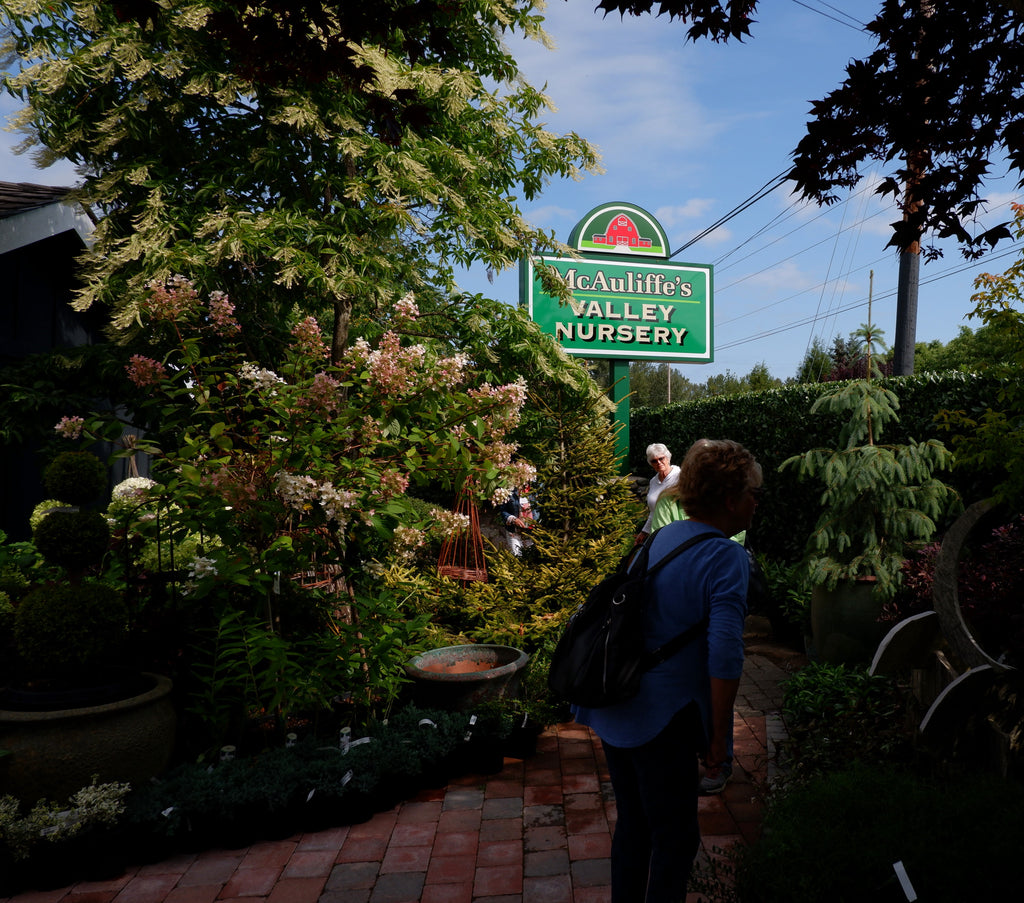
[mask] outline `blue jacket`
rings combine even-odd
[[[741,545],[722,535],[699,543],[661,569],[650,581],[645,632],[647,649],[656,649],[708,615],[710,620],[706,636],[699,637],[668,659],[644,674],[638,696],[623,703],[598,709],[573,707],[576,722],[592,727],[601,739],[615,746],[629,748],[643,745],[656,737],[679,711],[695,700],[702,715],[706,736],[710,738],[710,678],[738,679],[742,673],[744,655],[743,638],[749,570],[747,554]],[[688,520],[669,523],[653,536],[648,565],[653,565],[674,548],[694,535],[714,528]]]

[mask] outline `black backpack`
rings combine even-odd
[[[555,695],[574,704],[592,708],[600,708],[630,699],[637,694],[643,673],[677,652],[707,628],[707,617],[654,651],[644,651],[644,613],[646,601],[646,580],[680,554],[700,541],[722,534],[707,531],[687,540],[649,569],[648,562],[651,538],[643,546],[630,570],[632,555],[626,556],[615,572],[601,580],[589,593],[587,599],[571,617],[553,653],[548,678],[549,688]]]

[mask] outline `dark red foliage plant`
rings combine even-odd
[[[1024,665],[1024,515],[1018,515],[990,530],[981,542],[968,549],[960,563],[958,593],[962,614],[975,639],[989,656],[1017,667]],[[932,543],[909,555],[903,566],[903,584],[897,597],[884,613],[884,619],[895,621],[932,608],[932,587],[939,544]]]

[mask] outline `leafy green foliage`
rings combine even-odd
[[[782,710],[788,734],[784,749],[787,773],[792,779],[801,780],[813,775],[841,770],[856,761],[887,767],[910,758],[913,742],[913,731],[904,714],[905,705],[900,691],[890,678],[872,675],[862,668],[812,662],[785,680]]]
[[[50,496],[71,505],[85,505],[97,500],[107,485],[107,471],[102,462],[93,453],[82,451],[65,451],[56,456],[43,471],[43,484]]]
[[[55,453],[60,448],[53,426],[62,416],[92,406],[97,398],[110,397],[112,390],[123,381],[123,368],[126,358],[121,349],[105,343],[33,355],[0,368],[0,443],[13,447],[38,444],[48,458],[52,447]]]
[[[772,608],[765,613],[771,620],[773,632],[777,639],[785,637],[792,638],[793,642],[802,642],[802,638],[810,633],[810,608],[812,588],[805,570],[800,563],[785,563],[762,554],[757,554],[767,588],[767,597]]]
[[[1024,480],[1019,463],[1024,457],[1024,387],[1020,378],[1024,362],[1024,311],[1021,307],[1024,259],[1019,259],[1001,275],[982,274],[975,282],[976,293],[972,298],[976,306],[971,316],[980,319],[988,332],[1005,350],[1004,356],[988,365],[987,371],[1000,378],[999,388],[985,404],[972,409],[953,404],[942,415],[943,426],[952,433],[952,443],[960,464],[973,469],[997,470],[1002,476],[994,491],[996,499],[1018,505],[1024,497]],[[1018,238],[1024,237],[1024,207],[1015,205],[1015,231]]]
[[[866,378],[869,374],[869,358],[859,337],[855,333],[844,339],[838,335],[834,337],[831,349],[827,351],[817,336],[806,353],[796,376],[796,382],[825,382]],[[892,369],[891,360],[877,362],[880,373],[884,375],[891,375]]]
[[[635,408],[631,411],[630,465],[635,474],[649,472],[643,453],[649,443],[661,441],[676,453],[702,436],[733,438],[752,450],[765,472],[765,491],[748,537],[754,549],[780,561],[791,562],[801,557],[820,513],[820,488],[809,481],[801,481],[793,468],[778,473],[779,464],[811,447],[833,446],[844,422],[840,415],[820,412],[812,418],[808,412],[818,397],[836,388],[836,384],[789,385],[761,393],[698,400],[662,410]],[[935,415],[943,409],[961,409],[979,417],[1002,389],[1002,381],[987,373],[950,373],[888,378],[878,381],[899,397],[899,420],[887,426],[886,438],[890,444],[907,444],[944,437]],[[946,480],[967,501],[991,496],[993,484],[1005,477],[1005,469],[968,470],[957,467]],[[952,520],[948,514],[939,521],[940,533]]]
[[[0,797],[0,862],[4,852],[11,854],[13,862],[29,859],[42,845],[57,844],[79,835],[115,824],[126,810],[125,799],[131,788],[126,783],[111,783],[97,784],[95,778],[90,785],[81,789],[68,801],[39,800],[27,814],[23,814],[16,799],[10,796]]]
[[[946,344],[936,340],[926,343],[918,342],[915,347],[914,368],[917,373],[956,370],[967,372],[987,370],[1010,359],[1015,349],[1013,336],[999,330],[995,324],[973,330],[962,325],[957,335]]]
[[[18,653],[31,675],[66,679],[79,676],[83,671],[113,664],[123,652],[127,638],[127,610],[121,593],[116,588],[93,582],[78,584],[45,585],[32,591],[22,599],[15,612],[14,635]]]
[[[1024,839],[1024,793],[1020,784],[976,774],[947,779],[926,777],[909,770],[858,764],[818,778],[783,795],[774,796],[767,809],[761,840],[737,850],[735,891],[744,903],[852,903],[906,900],[893,870],[893,862],[902,861],[919,899],[943,903],[1014,898],[1019,892],[1018,854]],[[985,825],[985,830],[965,830],[964,826]]]
[[[641,508],[626,480],[618,475],[612,424],[603,416],[596,397],[589,408],[577,407],[574,398],[564,395],[537,401],[548,423],[546,454],[538,465],[535,498],[538,521],[531,534],[535,547],[519,559],[503,548],[490,548],[487,553],[489,580],[464,584],[422,572],[417,576],[431,587],[421,592],[421,604],[434,615],[433,625],[451,638],[466,636],[472,641],[511,645],[541,656],[552,649],[567,618],[583,600],[599,576],[612,570],[629,547]]]
[[[630,396],[631,406],[658,408],[671,403],[681,403],[707,397],[741,394],[762,391],[780,386],[782,381],[772,377],[764,362],[755,365],[747,375],[739,377],[730,371],[709,377],[704,384],[695,383],[685,377],[676,369],[667,364],[656,365],[646,361],[635,361],[630,363]],[[596,380],[607,387],[610,381],[610,369],[605,361],[595,361],[590,364]],[[667,383],[671,378],[671,390]]]
[[[478,498],[533,479],[533,468],[517,459],[509,434],[518,427],[527,389],[521,379],[495,386],[468,355],[452,351],[451,340],[416,334],[419,311],[410,294],[379,314],[374,346],[362,338],[347,350],[339,367],[326,363],[327,349],[313,318],[298,319],[278,373],[246,361],[243,333],[224,294],[213,292],[205,303],[188,280],[179,276],[166,285],[153,285],[140,317],[152,356],[134,354],[125,370],[139,393],[126,417],[147,429],[132,449],[150,454],[155,485],[146,487],[140,508],[160,514],[137,530],[141,539],[158,538],[179,555],[176,592],[180,596],[175,618],[189,625],[178,674],[194,715],[212,742],[222,741],[248,715],[275,718],[282,726],[294,711],[325,711],[336,695],[368,708],[389,707],[397,695],[402,663],[416,647],[423,622],[400,598],[379,590],[371,555],[382,536],[393,537],[400,551],[416,549],[430,535],[442,538],[463,528],[453,512],[416,503],[406,489],[437,486],[449,491],[469,480]],[[98,414],[87,424],[90,439],[123,429],[122,423]],[[550,365],[550,382],[572,368]],[[282,585],[306,584],[305,592],[282,591]],[[543,363],[543,351],[530,349],[536,365]],[[179,557],[189,546],[196,552],[188,561]]]
[[[541,20],[528,0],[375,4],[372,15],[351,3],[258,5],[190,0],[135,16],[104,0],[79,0],[55,5],[44,0],[25,0],[5,9],[14,60],[4,79],[5,90],[27,104],[19,121],[34,145],[83,165],[82,200],[102,211],[77,307],[108,303],[120,328],[132,326],[152,280],[188,272],[204,287],[228,291],[249,334],[257,357],[282,336],[278,326],[295,307],[330,320],[332,358],[340,359],[353,317],[372,317],[390,297],[414,289],[424,308],[453,289],[455,267],[478,261],[499,270],[517,264],[523,254],[565,249],[558,241],[524,221],[517,203],[536,197],[548,178],[574,178],[598,168],[596,153],[576,134],[554,135],[540,123],[549,104],[541,92],[521,80],[503,38],[512,32],[542,41]]]
[[[629,372],[630,404],[648,407],[661,407],[668,403],[690,400],[703,396],[702,388],[685,377],[675,368],[667,364],[658,364],[648,361],[630,361]],[[607,383],[610,373],[610,369],[603,382]]]
[[[632,543],[635,525],[644,510],[625,479],[619,475],[612,423],[606,418],[601,397],[595,394],[587,402],[562,389],[545,398],[532,398],[545,428],[532,446],[539,456],[536,489],[532,494],[539,521],[530,534],[535,546],[520,558],[488,543],[485,549],[489,581],[464,584],[435,575],[436,560],[420,562],[418,567],[393,565],[385,577],[429,618],[433,646],[465,642],[495,643],[523,649],[532,656],[518,698],[511,701],[512,716],[526,716],[543,725],[565,715],[550,698],[545,680],[549,657],[566,621],[600,577],[613,570]]]
[[[62,567],[72,572],[79,572],[88,567],[98,565],[107,551],[110,540],[110,530],[106,519],[100,512],[84,510],[54,510],[42,519],[34,531],[33,536],[36,547],[48,563]]]
[[[815,401],[810,413],[821,411],[847,417],[834,447],[810,450],[783,461],[781,469],[794,468],[800,478],[810,477],[826,484],[820,500],[821,514],[807,544],[809,579],[832,590],[840,582],[867,576],[877,577],[875,593],[887,599],[894,595],[902,578],[901,566],[909,543],[929,541],[936,528],[936,521],[956,499],[956,493],[933,476],[934,471],[952,469],[952,455],[937,439],[898,445],[883,445],[877,442],[886,426],[898,421],[899,401],[895,393],[870,378],[839,383]],[[859,331],[870,365],[879,332],[868,323]]]
[[[11,599],[18,599],[27,591],[43,564],[42,559],[33,543],[29,541],[11,542],[4,532],[0,530],[0,591],[7,593]]]

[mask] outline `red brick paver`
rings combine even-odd
[[[525,761],[508,759],[499,775],[465,775],[445,788],[431,789],[366,822],[254,845],[244,850],[214,850],[129,869],[120,878],[0,899],[0,903],[610,903],[610,853],[616,811],[600,743],[585,727],[565,723],[546,730],[539,739],[537,755]],[[737,703],[734,735],[736,758],[734,776],[721,795],[699,799],[704,854],[757,838],[762,809],[757,785],[770,765],[765,710],[777,711],[778,683],[785,673],[765,659],[749,658]],[[698,903],[699,895],[689,894],[688,903]]]

